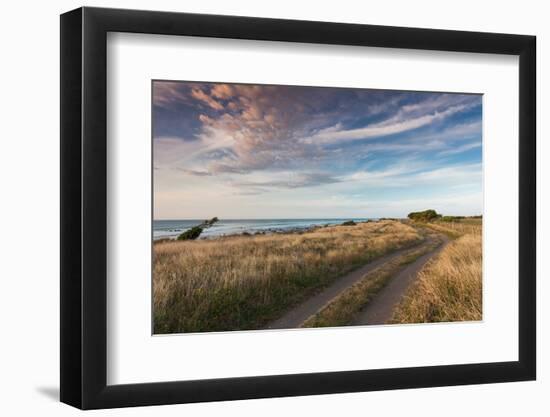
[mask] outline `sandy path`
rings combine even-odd
[[[318,311],[343,291],[355,283],[359,281],[368,273],[385,263],[405,253],[414,247],[426,242],[424,241],[417,244],[383,256],[338,279],[331,285],[319,293],[309,298],[302,303],[287,312],[280,318],[270,323],[266,328],[269,329],[287,329],[300,327],[303,322]]]
[[[416,278],[419,272],[426,263],[440,252],[448,243],[449,239],[445,236],[441,234],[442,244],[432,251],[425,254],[393,276],[386,285],[376,296],[355,318],[350,324],[353,325],[367,325],[384,324],[392,318],[393,311],[407,290],[410,285]]]

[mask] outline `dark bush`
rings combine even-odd
[[[346,221],[342,223],[342,226],[356,226],[357,223],[352,220],[348,221]]]
[[[201,234],[203,230],[204,229],[200,226],[195,226],[185,231],[178,236],[177,240],[194,240],[198,238]]]
[[[427,222],[437,219],[441,217],[441,215],[436,212],[436,211],[432,209],[428,209],[428,210],[417,212],[412,212],[408,214],[408,218],[414,221]]]
[[[178,236],[177,240],[194,240],[198,238],[201,234],[205,228],[209,228],[214,224],[219,221],[218,217],[214,217],[209,220],[205,220],[204,222],[197,226],[191,228],[182,233]]]
[[[213,217],[213,218],[209,220],[205,220],[202,225],[206,227],[210,227],[211,226],[217,222],[219,221],[218,217]]]

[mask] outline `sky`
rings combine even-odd
[[[153,81],[153,149],[154,219],[202,219],[216,216],[222,219],[349,218],[405,217],[411,211],[430,209],[449,215],[482,215],[482,95],[359,89],[164,81]]]

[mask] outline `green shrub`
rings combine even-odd
[[[346,221],[342,223],[342,226],[356,226],[356,222],[355,222],[352,220],[348,221]]]
[[[428,209],[428,210],[417,212],[412,212],[408,214],[408,218],[414,221],[424,222],[428,222],[437,219],[441,217],[441,215],[436,212],[436,211],[432,209]]]
[[[219,221],[218,217],[213,217],[213,218],[209,220],[205,220],[202,225],[208,227],[212,226],[214,224]]]
[[[177,240],[194,240],[198,238],[201,234],[205,228],[209,228],[217,222],[219,221],[218,217],[214,217],[209,220],[205,220],[204,222],[197,226],[192,227],[192,228],[185,231],[178,236]]]
[[[201,234],[203,230],[204,229],[200,226],[195,226],[185,231],[178,236],[177,240],[194,240],[198,238]]]

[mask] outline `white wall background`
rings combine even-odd
[[[2,11],[1,38],[0,139],[0,186],[3,192],[0,207],[0,243],[1,263],[0,320],[2,331],[0,347],[0,409],[3,415],[76,415],[78,411],[58,402],[59,270],[59,14],[82,5],[78,1],[60,0],[54,3],[33,1],[5,3]],[[532,0],[483,2],[467,0],[456,2],[395,0],[390,2],[358,2],[353,0],[301,2],[295,0],[263,2],[251,0],[204,0],[193,2],[159,0],[89,1],[85,5],[206,13],[227,14],[436,28],[533,34],[538,37],[539,236],[539,284],[538,288],[539,338],[539,377],[537,382],[291,398],[99,411],[93,415],[165,416],[186,414],[196,416],[232,415],[267,416],[313,414],[324,417],[345,414],[448,416],[483,415],[548,415],[550,407],[547,397],[550,387],[550,362],[547,357],[550,341],[550,327],[546,322],[550,315],[550,302],[543,302],[550,294],[549,276],[550,268],[543,257],[550,249],[550,223],[539,214],[550,209],[548,188],[542,193],[550,174],[550,167],[541,165],[550,158],[549,147],[541,141],[549,129],[549,122],[542,117],[550,96],[550,88],[543,72],[549,73],[550,34],[544,2]]]

